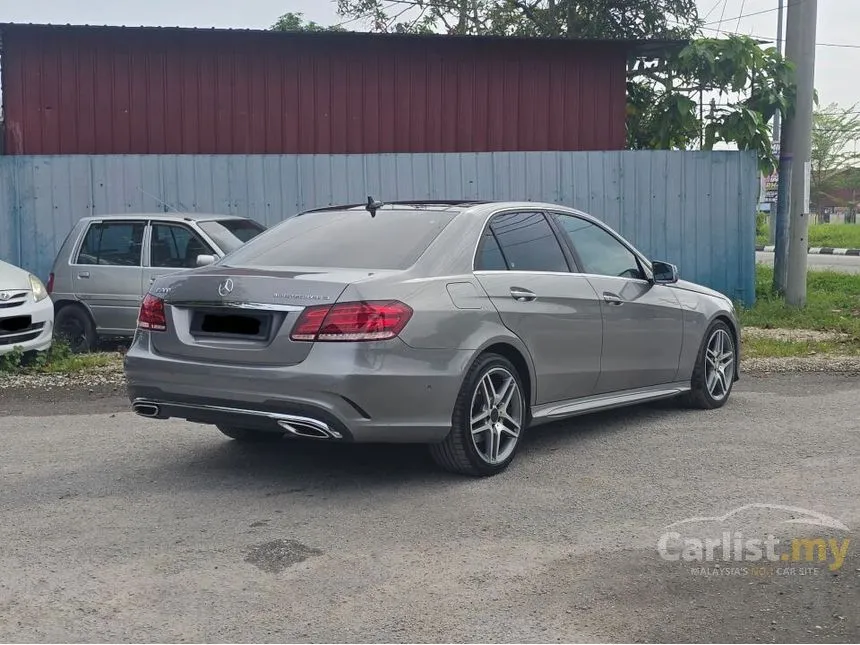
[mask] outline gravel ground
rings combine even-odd
[[[4,445],[0,468],[0,641],[28,642],[860,642],[860,477],[860,379],[843,375],[775,374],[743,378],[725,409],[708,412],[681,411],[668,402],[596,415],[533,430],[512,468],[493,479],[476,480],[446,475],[433,468],[420,446],[346,446],[294,441],[254,448],[228,441],[214,429],[178,421],[151,421],[131,415],[119,385],[64,387],[45,392],[18,387],[0,391]],[[814,537],[850,541],[843,567],[765,565],[757,576],[726,561],[707,566],[660,559],[655,545],[669,525],[685,518],[720,515],[755,502],[797,507],[829,515],[845,526],[837,530],[786,522],[805,513],[775,509],[748,509],[723,523],[686,525],[685,534],[704,538],[739,529],[745,536]]]
[[[846,333],[829,331],[794,329],[773,329],[753,327],[745,327],[742,331],[743,338],[764,338],[781,341],[794,342],[836,342],[849,340],[852,336]]]
[[[116,364],[83,372],[72,374],[32,374],[14,375],[0,374],[0,391],[8,389],[30,390],[44,392],[72,387],[78,390],[102,391],[106,389],[124,388],[125,381],[121,362],[118,358]],[[842,356],[820,355],[811,357],[750,358],[743,358],[741,364],[742,373],[753,375],[772,373],[831,373],[860,375],[860,356]],[[787,340],[832,340],[825,335],[829,332],[813,332],[785,330],[753,330],[754,334]],[[826,334],[821,337],[807,338],[802,335],[809,334]]]

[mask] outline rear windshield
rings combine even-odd
[[[457,213],[426,210],[390,210],[380,209],[374,218],[365,210],[319,212],[293,217],[272,228],[225,258],[223,264],[230,266],[287,266],[356,269],[401,270],[411,267]]]
[[[197,224],[226,254],[238,248],[251,239],[266,230],[264,226],[250,219],[224,219],[226,220],[202,221]]]

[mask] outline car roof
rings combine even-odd
[[[191,212],[153,212],[148,213],[129,213],[94,215],[81,218],[81,221],[98,221],[111,220],[118,221],[129,220],[150,219],[166,221],[174,221],[178,220],[191,221],[224,220],[233,220],[250,219],[242,216],[233,215]]]
[[[583,215],[587,214],[567,206],[550,203],[526,201],[461,200],[434,200],[419,200],[382,202],[382,206],[376,210],[396,211],[417,210],[459,212],[468,211],[478,215],[483,215],[500,210],[514,209],[531,210],[559,210]],[[302,211],[302,215],[311,213],[330,212],[349,210],[364,210],[368,208],[367,202],[359,204],[349,204],[333,205]]]

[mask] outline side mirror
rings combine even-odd
[[[672,264],[660,261],[654,261],[652,264],[653,279],[656,284],[673,284],[678,282],[679,278],[678,270],[676,266]]]
[[[197,267],[208,266],[215,263],[217,258],[213,255],[202,254],[197,256],[196,263]]]

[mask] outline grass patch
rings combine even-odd
[[[856,224],[815,224],[809,226],[809,240],[810,246],[815,247],[854,248],[860,248],[860,225]]]
[[[860,248],[860,224],[811,224],[808,231],[809,247],[856,248]],[[770,245],[766,222],[762,227],[761,221],[757,219],[757,228],[756,245]]]
[[[9,374],[71,374],[103,367],[118,365],[121,358],[120,353],[107,353],[73,354],[65,342],[55,339],[50,349],[46,352],[32,353],[25,353],[17,348],[11,352],[0,356],[0,375]]]
[[[745,355],[750,351],[749,355],[772,356],[803,356],[812,353],[828,353],[855,354],[860,353],[860,275],[845,274],[829,271],[816,271],[808,273],[807,284],[807,305],[799,309],[787,306],[784,300],[772,291],[773,268],[758,264],[756,271],[756,305],[751,308],[738,308],[742,326],[772,329],[797,329],[840,332],[850,336],[844,341],[795,341],[760,338],[744,340]]]
[[[743,357],[748,358],[760,358],[807,357],[819,355],[860,355],[860,342],[854,341],[790,341],[756,337],[743,339]]]

